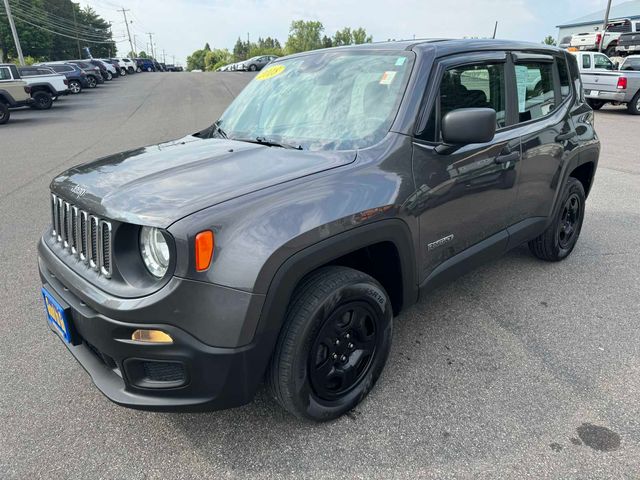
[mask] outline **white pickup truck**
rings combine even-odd
[[[27,66],[25,67],[17,67],[15,72],[19,73],[19,79],[23,80],[30,88],[30,93],[31,97],[34,101],[31,105],[32,108],[40,110],[46,110],[52,107],[53,101],[62,95],[68,94],[68,82],[65,76],[57,74],[53,70],[43,67]]]
[[[640,20],[635,20],[624,19],[613,21],[608,23],[604,31],[596,31],[573,34],[569,46],[570,49],[575,49],[581,51],[598,51],[602,42],[602,50],[607,56],[611,56],[615,55],[619,39],[623,33],[639,31],[640,25]]]
[[[596,111],[607,103],[619,105],[626,104],[629,112],[636,115],[640,115],[640,72],[632,71],[618,71],[618,65],[602,53],[592,52],[570,52],[577,57],[579,67],[585,95],[588,103]]]

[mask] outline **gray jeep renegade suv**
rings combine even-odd
[[[432,288],[527,241],[534,256],[550,262],[569,256],[579,236],[601,146],[593,127],[593,112],[585,102],[575,58],[558,49],[535,44],[488,40],[440,40],[385,43],[314,51],[281,58],[257,75],[214,125],[198,133],[175,141],[128,151],[73,168],[56,177],[51,184],[51,224],[39,242],[39,265],[48,322],[107,398],[125,406],[147,409],[221,409],[249,403],[264,379],[276,400],[293,415],[320,421],[334,418],[354,407],[368,393],[383,370],[391,344],[393,318]]]

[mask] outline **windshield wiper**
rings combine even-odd
[[[268,138],[258,136],[254,139],[242,138],[232,138],[232,140],[242,141],[243,142],[254,143],[272,147],[277,147],[281,148],[299,150],[303,150],[303,146],[279,142],[272,140],[266,139]]]
[[[216,133],[221,137],[225,139],[229,139],[227,134],[220,126],[220,120],[219,120],[214,123],[212,127],[212,131],[211,135],[215,134]]]

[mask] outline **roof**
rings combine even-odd
[[[633,19],[640,19],[640,0],[631,0],[620,4],[612,5],[609,16],[609,20],[622,19],[626,18]],[[605,10],[603,9],[596,12],[575,19],[556,26],[557,28],[578,26],[595,24],[604,22]]]

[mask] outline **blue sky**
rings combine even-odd
[[[176,61],[184,62],[187,55],[209,42],[212,47],[232,48],[238,36],[273,36],[285,42],[290,22],[295,19],[322,20],[328,35],[345,26],[366,28],[376,41],[388,39],[437,37],[491,36],[495,20],[499,20],[498,37],[539,42],[547,35],[557,36],[555,25],[605,8],[606,0],[369,0],[361,1],[339,0],[128,0],[126,4],[133,34],[135,33],[139,49],[147,49],[148,37],[145,32],[153,32],[157,52],[166,51],[168,63],[175,54]],[[89,0],[80,3],[91,5],[105,18],[112,21],[114,34],[119,39],[124,38],[125,27],[122,15],[117,9],[122,8],[118,0]],[[129,51],[128,43],[123,42],[119,44],[121,55]]]

